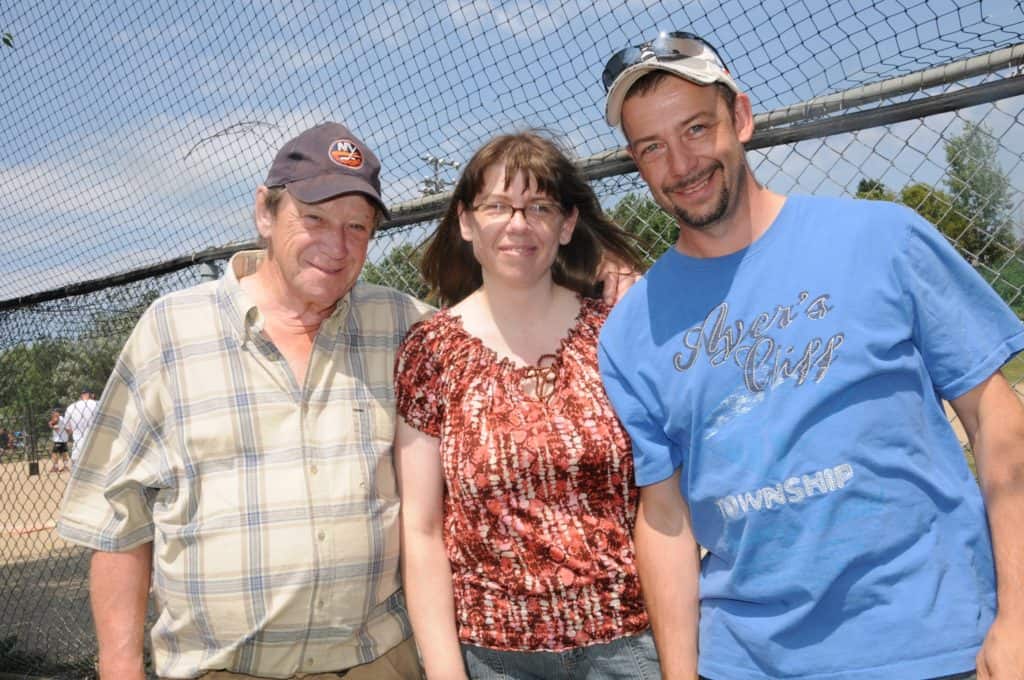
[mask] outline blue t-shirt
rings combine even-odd
[[[716,679],[805,678],[825,679],[928,678],[969,670],[995,612],[994,566],[983,501],[941,404],[977,386],[1024,346],[1024,328],[1007,306],[931,225],[910,210],[891,203],[791,196],[768,231],[747,249],[721,258],[694,259],[670,249],[614,309],[601,333],[599,355],[607,392],[633,440],[638,485],[661,482],[681,466],[681,490],[690,507],[696,539],[710,551],[701,568],[700,674]]]

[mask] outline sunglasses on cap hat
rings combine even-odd
[[[661,32],[655,39],[635,46],[627,47],[613,54],[606,64],[601,77],[606,93],[621,73],[631,67],[648,60],[669,61],[695,57],[710,61],[711,65],[727,73],[729,72],[721,56],[713,46],[702,38],[692,33],[679,31]]]

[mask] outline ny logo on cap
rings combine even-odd
[[[359,169],[363,163],[363,157],[361,152],[357,145],[351,140],[347,139],[338,139],[331,143],[329,150],[329,156],[333,162],[338,165],[354,169]]]

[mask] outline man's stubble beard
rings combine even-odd
[[[718,222],[724,215],[728,207],[729,201],[729,192],[727,187],[723,185],[717,201],[711,210],[703,214],[697,214],[675,206],[674,211],[675,218],[680,225],[692,228],[698,230],[706,230]]]
[[[726,180],[724,166],[721,162],[716,162],[715,167],[711,174],[716,171],[721,173],[723,178],[722,186],[716,201],[710,210],[700,214],[689,211],[673,204],[672,211],[680,227],[688,227],[700,231],[710,231],[726,214],[730,209],[731,195],[729,186]],[[684,186],[691,181],[685,180],[667,188],[666,194],[680,185]],[[742,187],[745,177],[741,174],[738,181],[737,191],[742,191]]]

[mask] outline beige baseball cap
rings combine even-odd
[[[666,71],[700,85],[709,85],[719,81],[737,93],[741,92],[716,49],[702,38],[691,33],[674,31],[661,33],[653,40],[618,51],[608,60],[602,75],[602,81],[607,92],[606,105],[606,119],[610,126],[621,125],[621,108],[628,92],[635,82],[645,75],[656,70]]]

